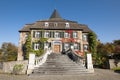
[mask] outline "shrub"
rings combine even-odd
[[[13,68],[13,74],[16,74],[14,75],[19,74],[20,74],[20,73],[23,69],[24,68],[23,64],[16,64]]]

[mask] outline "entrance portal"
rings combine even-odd
[[[54,45],[54,53],[60,53],[60,45]]]

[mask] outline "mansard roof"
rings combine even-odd
[[[91,31],[88,27],[88,26],[83,24],[79,24],[75,21],[72,21],[64,19],[60,16],[57,10],[55,9],[49,19],[45,20],[36,21],[35,23],[31,24],[27,24],[18,32],[29,32],[29,31],[34,29],[35,30],[41,29],[48,30],[69,30],[67,29],[76,30],[82,30],[84,32],[90,32]],[[49,26],[46,27],[45,24],[45,22],[48,22]],[[67,28],[65,24],[68,23],[69,23],[70,26],[68,27]],[[57,23],[57,26],[55,26],[55,23]]]

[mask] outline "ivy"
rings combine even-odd
[[[95,63],[95,62],[98,58],[96,51],[97,53],[97,35],[93,32],[89,32],[88,35],[89,48],[89,50],[92,54],[93,59],[94,63]]]
[[[24,50],[25,54],[25,59],[28,59],[29,57],[29,53],[32,52],[31,41],[31,35],[32,34],[28,33],[28,36],[25,43],[25,52]]]
[[[39,38],[39,40],[35,40],[36,43],[40,43],[40,47],[39,50],[34,50],[33,51],[32,46],[31,42],[32,44],[31,38],[31,34],[29,33],[24,46],[25,59],[28,59],[29,57],[29,53],[32,52],[36,54],[36,56],[41,56],[44,52],[44,42],[47,42],[48,39],[46,38]],[[44,33],[44,31],[41,32]]]
[[[97,37],[95,33],[93,32],[89,32],[88,36],[89,48],[90,52],[94,54],[96,53],[97,41]]]

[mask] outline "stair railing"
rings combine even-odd
[[[85,67],[85,58],[80,56],[81,55],[79,55],[73,50],[72,50],[75,55],[76,57],[77,55],[78,61],[78,62],[82,63]]]
[[[35,66],[33,67],[38,67],[44,63],[46,62],[48,55],[50,55],[52,51],[51,49],[46,49],[44,54],[42,56],[38,57],[35,58]]]
[[[85,65],[84,58],[85,57],[82,57],[75,52],[74,50],[70,49],[66,51],[66,53],[70,59],[77,63],[83,63],[81,64]]]

